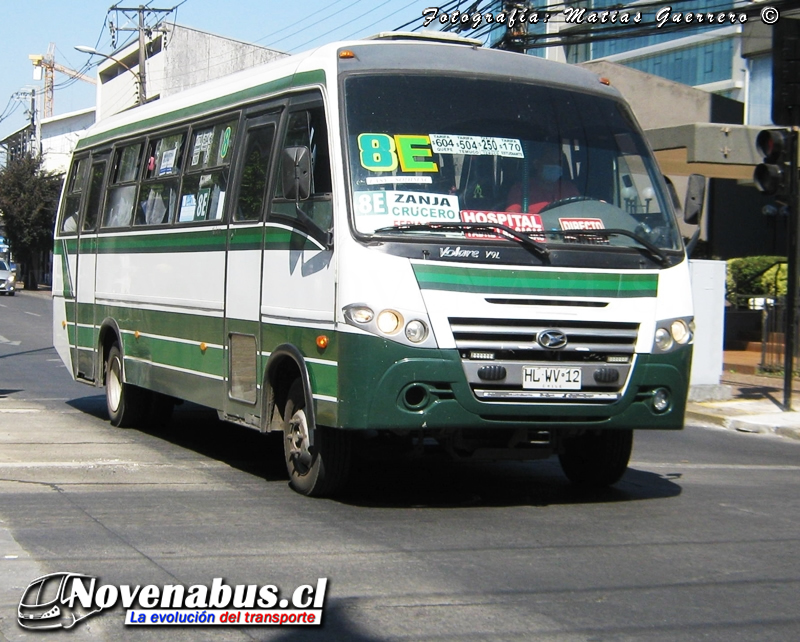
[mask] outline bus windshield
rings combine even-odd
[[[360,236],[391,235],[394,241],[415,240],[428,236],[489,241],[511,238],[499,230],[474,224],[502,225],[541,244],[657,248],[659,252],[681,249],[680,236],[665,196],[659,170],[624,105],[610,98],[552,87],[478,77],[386,74],[350,76],[344,81],[354,229]]]

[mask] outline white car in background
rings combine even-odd
[[[0,293],[12,296],[15,294],[16,284],[16,272],[11,270],[11,265],[4,260],[0,260]]]

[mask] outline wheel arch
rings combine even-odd
[[[106,380],[105,364],[107,360],[110,349],[117,342],[122,356],[121,363],[123,381],[125,381],[124,348],[121,332],[117,323],[114,319],[109,317],[102,321],[98,335],[98,341],[97,356],[98,362],[96,371],[101,375],[95,378],[97,387],[105,386]]]
[[[281,344],[273,350],[269,358],[265,369],[263,390],[264,394],[264,419],[262,423],[264,431],[269,430],[272,416],[276,407],[283,414],[289,391],[293,382],[299,377],[302,382],[303,390],[307,401],[306,406],[306,419],[312,429],[316,426],[314,402],[310,377],[305,358],[298,348],[292,344]]]

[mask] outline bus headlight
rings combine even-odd
[[[391,310],[382,310],[377,317],[377,328],[383,333],[391,335],[396,333],[402,325],[402,317],[398,312]]]
[[[421,343],[427,336],[428,330],[426,324],[419,320],[412,320],[406,325],[405,330],[406,337],[413,343]]]
[[[667,319],[658,322],[654,336],[654,352],[667,352],[692,343],[694,336],[694,320],[690,317]]]
[[[359,306],[348,306],[345,310],[345,314],[348,320],[355,322],[357,324],[365,324],[371,322],[374,317],[374,313],[368,306]]]
[[[409,309],[383,306],[365,302],[360,302],[347,305],[342,308],[344,319],[348,325],[356,327],[361,330],[395,342],[415,347],[433,348],[437,345],[431,323],[424,311],[417,309]]]
[[[683,345],[689,342],[691,338],[691,331],[688,324],[683,319],[677,319],[670,324],[670,329],[672,336],[676,343]]]
[[[655,336],[655,346],[662,351],[667,351],[673,346],[673,338],[668,329],[666,328],[660,327],[656,329]]]

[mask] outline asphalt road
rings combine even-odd
[[[54,631],[51,638],[126,640],[793,640],[800,639],[800,444],[792,440],[691,425],[679,433],[637,433],[631,469],[616,487],[602,492],[581,492],[569,486],[555,462],[459,465],[438,462],[361,464],[349,491],[339,500],[311,500],[290,491],[275,441],[216,420],[215,414],[189,404],[178,408],[172,427],[164,432],[113,429],[104,418],[104,399],[98,390],[72,382],[51,346],[49,300],[42,293],[0,298],[0,640],[41,640],[43,633],[24,631],[16,622],[16,607],[27,584],[44,573],[70,571],[99,576],[102,584],[209,584],[219,576],[228,584],[273,584],[286,591],[329,578],[322,627],[124,627],[122,609],[101,612],[76,625],[72,632]]]

